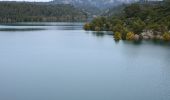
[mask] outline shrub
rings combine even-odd
[[[121,24],[117,24],[113,27],[112,31],[115,32],[121,32],[121,34],[124,28]]]
[[[135,35],[133,32],[128,32],[126,36],[126,40],[133,40]]]
[[[128,26],[131,30],[137,34],[141,34],[141,33],[145,28],[146,25],[145,24],[140,18],[136,18],[130,21],[130,25]]]
[[[84,26],[85,31],[86,30],[90,30],[91,28],[91,27],[90,23],[86,23]]]
[[[166,32],[163,34],[163,40],[166,41],[170,41],[170,33]]]
[[[114,39],[117,40],[121,40],[121,33],[119,32],[115,32],[114,35]]]

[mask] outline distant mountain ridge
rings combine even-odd
[[[58,4],[71,4],[75,6],[82,6],[91,7],[95,7],[101,9],[102,9],[110,7],[116,6],[123,3],[128,3],[133,2],[138,0],[54,0],[51,2]]]
[[[70,4],[74,6],[79,9],[83,10],[85,12],[89,15],[100,15],[105,11],[110,8],[116,7],[116,6],[124,4],[131,3],[139,0],[54,0],[49,3],[56,4]]]

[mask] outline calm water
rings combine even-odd
[[[110,35],[97,34],[93,32],[86,32],[82,30],[82,23],[22,23],[18,24],[0,25],[0,96],[0,100],[170,100],[170,44],[162,44],[150,42],[142,42],[141,44],[137,44],[126,42],[122,42],[116,43]]]

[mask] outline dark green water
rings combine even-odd
[[[82,30],[82,23],[23,23],[21,24],[0,25],[0,96],[0,100],[170,100],[170,45],[150,42],[145,41],[139,44],[119,41],[117,44],[110,35],[96,34],[92,32],[87,32]]]

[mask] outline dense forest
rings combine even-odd
[[[86,30],[103,31],[113,31],[115,40],[119,40],[121,39],[125,40],[129,40],[152,39],[156,39],[169,41],[170,39],[170,32],[169,34],[170,28],[170,2],[169,0],[165,0],[165,1],[160,2],[152,4],[153,3],[140,3],[140,2],[127,5],[123,9],[121,13],[112,16],[104,17],[97,17],[89,23],[87,23],[84,25],[84,29]]]
[[[0,2],[0,21],[1,23],[12,22],[36,22],[43,21],[48,22],[53,21],[65,21],[69,22],[78,21],[86,21],[87,17],[86,13],[85,13],[82,11],[75,8],[71,5],[63,4],[53,4],[39,3],[17,2]]]

